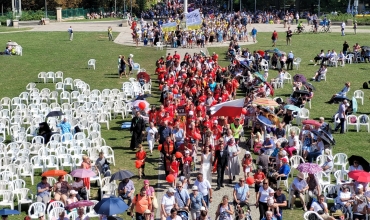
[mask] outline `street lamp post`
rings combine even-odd
[[[116,13],[117,13],[116,6],[116,0],[115,1],[115,13],[114,11],[115,15],[116,16],[117,16]]]
[[[47,1],[45,0],[45,18],[47,18]]]
[[[320,0],[319,0],[318,5],[318,18],[320,15]]]
[[[358,0],[354,0],[354,15],[355,17],[358,13],[358,3],[359,1]]]
[[[255,4],[254,11],[256,15],[256,0],[254,2]]]

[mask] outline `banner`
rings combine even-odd
[[[185,116],[186,115],[185,106],[177,106],[177,109],[176,110],[179,116]]]
[[[177,23],[175,22],[168,22],[170,23],[166,23],[162,25],[162,30],[167,32],[170,31],[176,31],[177,27]]]
[[[202,20],[201,16],[199,12],[199,9],[197,9],[191,12],[186,14],[186,24],[188,29],[190,30],[199,29],[201,28]]]

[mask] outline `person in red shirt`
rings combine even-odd
[[[173,57],[174,58],[178,61],[180,60],[180,55],[176,53],[178,52],[176,51],[175,50]]]
[[[141,179],[143,175],[145,178],[145,174],[144,172],[145,166],[146,152],[145,152],[143,147],[140,143],[138,146],[139,149],[136,154],[136,160],[141,161],[142,163],[141,167],[138,170],[139,175],[139,179]]]
[[[258,166],[258,170],[257,171],[254,175],[255,184],[256,200],[257,198],[257,193],[259,190],[261,184],[266,177],[262,170],[262,166]]]
[[[178,175],[179,170],[179,166],[180,164],[177,160],[175,155],[173,153],[171,162],[170,167],[170,174],[171,174],[175,177],[174,179],[173,186],[177,185],[176,184],[176,180]]]
[[[218,54],[217,54],[214,52],[213,51],[212,60],[216,62],[217,60],[218,62]]]
[[[163,105],[161,105],[159,110],[157,111],[156,116],[156,124],[160,125],[160,123],[161,125],[163,121],[162,118],[165,117],[165,110]]]
[[[160,120],[163,121],[167,121],[169,125],[172,124],[173,121],[173,117],[171,117],[168,111],[166,111],[164,117]]]
[[[244,173],[244,175],[245,179],[249,177],[249,173],[252,172],[252,159],[251,154],[248,150],[247,152],[246,150],[245,155],[242,160],[242,165]]]
[[[216,120],[214,120],[211,129],[213,136],[214,137],[216,141],[220,139],[222,132],[222,128],[219,124],[218,126],[218,121]]]
[[[185,155],[186,156],[182,157],[183,169],[183,175],[188,179],[190,179],[191,172],[190,174],[191,168],[192,158],[190,154],[190,151],[188,150],[185,151]]]
[[[165,77],[166,71],[166,69],[164,65],[160,63],[158,68],[156,68],[155,74],[159,75],[158,76],[158,80],[160,81],[163,81]]]
[[[156,110],[156,106],[155,108],[154,104],[149,112],[149,122],[154,122],[152,123],[156,124],[156,117],[157,113]]]
[[[272,43],[273,43],[272,47],[275,47],[276,46],[276,42],[278,39],[278,34],[275,29],[274,32],[272,34]]]

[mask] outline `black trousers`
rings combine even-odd
[[[336,126],[335,130],[336,132],[339,128],[340,126],[340,133],[344,133],[344,130],[345,118],[340,118],[340,123]]]
[[[217,166],[217,186],[220,187],[221,187],[222,183],[223,184],[224,179],[225,165],[224,167],[220,166]]]
[[[289,58],[289,60],[288,58],[286,62],[287,68],[288,69],[289,69],[289,65],[291,70],[293,69],[293,59]]]
[[[142,133],[133,132],[132,134],[130,146],[131,149],[134,149],[138,147],[138,145],[142,143]]]
[[[260,220],[262,220],[265,216],[265,214],[268,209],[267,203],[265,203],[259,202],[259,208],[258,206],[260,215]]]

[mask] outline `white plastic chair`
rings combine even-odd
[[[64,82],[64,89],[67,90],[65,89],[69,86],[72,91],[74,87],[74,83],[72,78],[67,77],[66,79],[65,77],[63,84]]]
[[[338,170],[344,170],[346,168],[348,157],[345,153],[338,153],[334,155],[333,160],[333,168],[338,167],[337,171]]]
[[[31,184],[34,185],[34,170],[32,168],[32,164],[30,163],[25,163],[21,165],[18,172],[20,172],[17,174],[21,177],[30,177],[31,179]]]
[[[47,82],[50,80],[48,79],[52,80],[53,84],[55,81],[54,76],[55,78],[55,73],[53,72],[47,72],[46,81]]]
[[[349,126],[353,125],[355,128],[357,132],[359,132],[359,128],[358,119],[355,115],[348,115],[346,118],[346,132],[348,132],[349,128]]]
[[[312,214],[317,216],[316,217],[320,220],[324,220],[323,219],[317,212],[313,211],[308,211],[303,214],[304,220],[309,220],[309,216]]]
[[[89,218],[95,218],[99,217],[99,213],[98,215],[93,208],[99,201],[95,200],[91,200],[89,201],[94,203],[94,205],[90,206],[89,207],[89,212],[86,213]]]
[[[45,72],[40,72],[38,75],[39,82],[44,81],[42,82],[46,83],[47,73]]]
[[[115,167],[115,160],[114,153],[113,149],[109,146],[103,146],[102,145],[101,150],[104,154],[105,158],[109,161],[111,162],[109,163],[113,163]]]
[[[46,213],[49,217],[49,215],[50,211],[54,209],[55,208],[63,208],[64,210],[64,203],[60,201],[54,201],[50,203],[49,204],[47,208]]]
[[[157,41],[156,46],[157,51],[159,48],[159,50],[163,50],[163,47],[162,42],[158,42]]]
[[[323,194],[325,197],[326,202],[330,202],[328,200],[332,201],[333,203],[335,199],[336,198],[332,198],[328,196],[334,194],[338,195],[339,193],[338,194],[338,189],[337,185],[333,184],[327,184],[323,189]]]
[[[290,159],[290,161],[291,169],[297,169],[298,166],[305,161],[301,156],[297,155],[293,155]],[[291,171],[292,176],[294,173],[295,172],[291,170]]]
[[[282,81],[286,82],[284,81],[291,83],[292,83],[292,76],[287,72],[285,72],[284,75],[284,80]]]
[[[77,211],[74,211],[70,212],[67,216],[67,218],[72,220],[76,220],[76,219],[78,216]]]
[[[345,61],[350,64],[352,64],[354,55],[352,54],[347,54],[345,57]]]
[[[39,212],[40,213],[45,213],[46,207],[46,205],[44,203],[40,202],[36,202],[32,204],[31,205],[28,210],[28,217],[29,215],[31,219],[38,219]]]
[[[301,58],[297,57],[299,58],[294,59],[293,64],[294,68],[295,66],[298,71],[301,62]]]
[[[17,195],[18,207],[18,211],[21,211],[21,205],[24,204],[29,204],[33,203],[33,195],[31,194],[30,193],[30,189],[26,188],[22,188],[17,190],[17,194],[15,195]],[[31,200],[29,197],[29,194],[31,196]]]
[[[349,183],[350,179],[349,180],[348,173],[344,170],[337,170],[334,174],[334,176],[336,180],[336,184],[339,185],[337,184]]]
[[[57,79],[58,79],[62,80],[60,81],[63,82],[63,72],[61,71],[57,71],[55,74],[54,79],[55,77],[55,81],[57,81]]]
[[[101,115],[100,113],[98,117],[98,121],[101,125],[102,123],[106,124],[108,131],[109,129],[109,116],[105,113],[101,113]]]
[[[52,208],[48,214],[48,219],[51,220],[58,219],[60,214],[60,213],[65,212],[65,208],[63,207],[54,207],[53,210]]]
[[[0,201],[0,206],[10,206],[12,210],[13,208],[14,210],[14,195],[12,191],[10,190],[3,190],[5,191],[0,191],[0,195],[2,198]]]
[[[301,122],[306,119],[309,119],[310,118],[310,114],[309,110],[305,108],[301,108],[301,109],[298,114],[297,120],[297,124],[300,125],[301,125]],[[295,133],[298,134],[300,133]]]
[[[283,182],[283,183],[287,190],[288,188],[289,190],[289,184],[288,182],[290,174],[292,170],[291,168],[290,170],[286,177],[287,177],[284,181],[283,179],[282,181],[280,176],[277,180],[277,188],[281,187],[280,186],[280,183]]]
[[[355,92],[354,90],[354,98],[359,99],[361,99],[361,103],[363,106],[364,96],[364,92],[360,90],[356,90]]]
[[[95,67],[96,61],[95,59],[90,59],[88,62],[88,69],[93,68],[95,71]]]
[[[331,178],[330,174],[326,174],[326,173],[322,171],[315,174],[315,176],[316,176],[318,180],[321,185],[327,185],[331,183]]]
[[[361,127],[361,126],[365,126],[367,127],[367,131],[370,132],[370,119],[368,115],[366,115],[362,114],[364,115],[359,115],[358,118],[358,128],[360,131]]]

